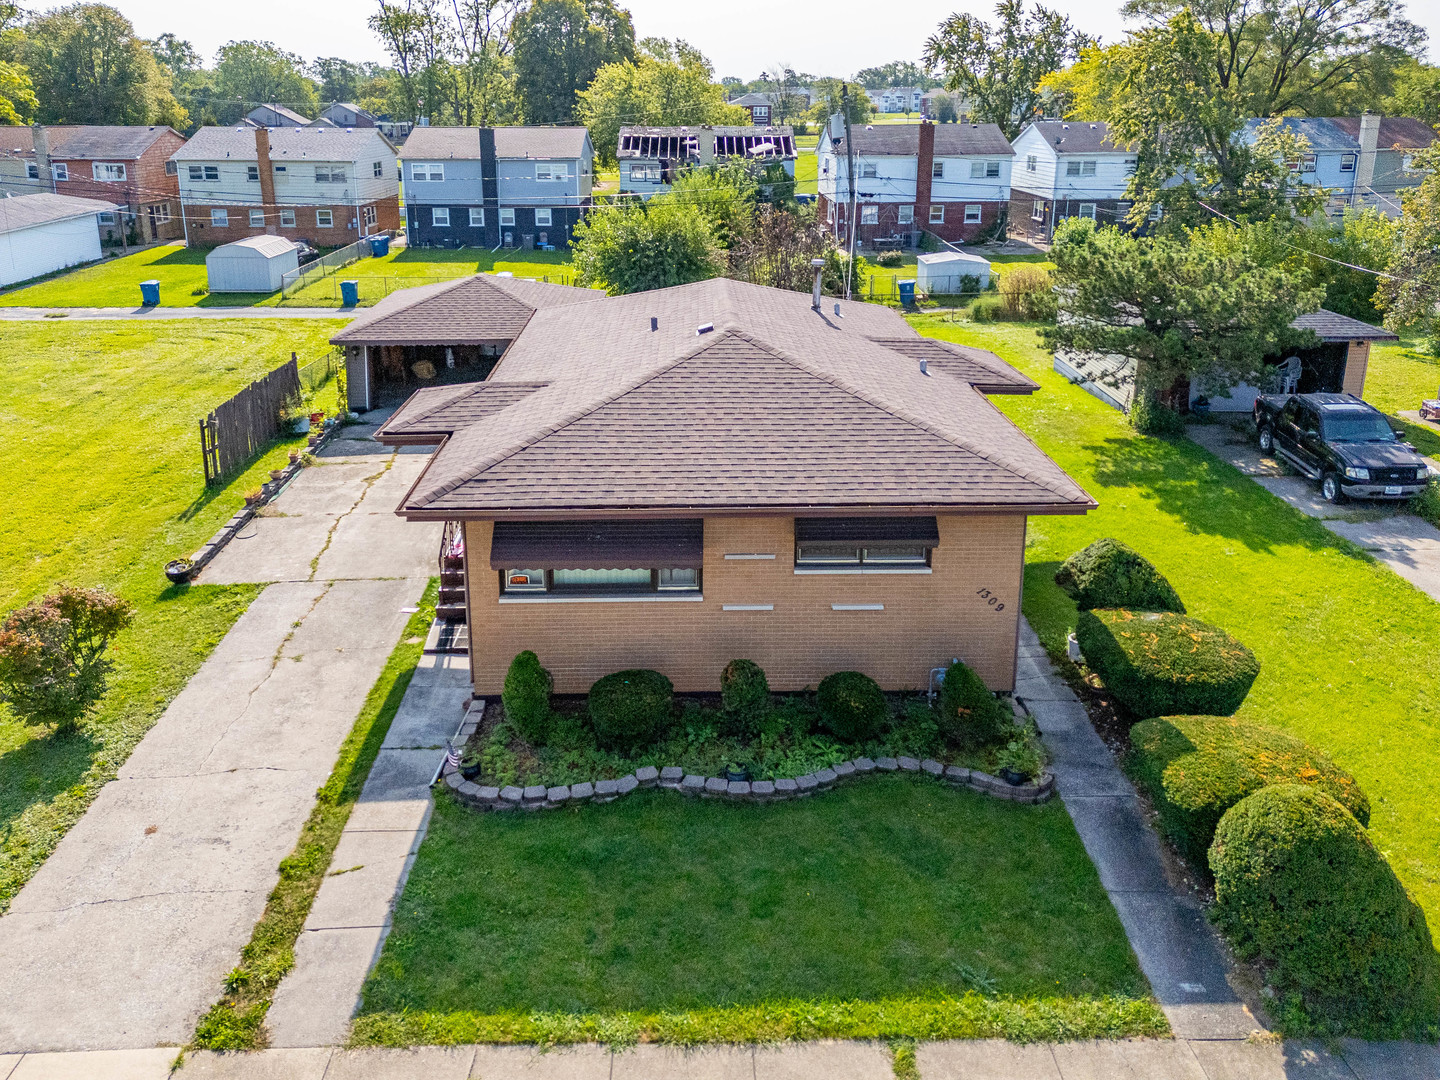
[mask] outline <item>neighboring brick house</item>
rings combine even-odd
[[[932,669],[962,657],[994,691],[1014,690],[1028,515],[1085,514],[1097,503],[984,397],[985,391],[1028,393],[1037,386],[991,353],[922,338],[892,309],[857,302],[813,303],[809,295],[722,279],[537,310],[485,382],[420,390],[376,432],[385,444],[439,446],[396,512],[410,520],[458,523],[464,539],[463,608],[470,626],[470,660],[475,694],[495,696],[516,653],[533,648],[552,672],[558,693],[583,693],[602,675],[628,668],[657,668],[681,691],[714,691],[727,661],[744,656],[763,666],[775,691],[796,692],[839,670],[862,670],[890,691],[923,689]]]
[[[1008,235],[1039,245],[1048,245],[1059,222],[1069,217],[1087,217],[1103,224],[1123,224],[1133,205],[1125,196],[1137,162],[1136,152],[1111,143],[1105,122],[1048,120],[1029,123],[1013,143],[1015,153]]]
[[[765,126],[770,124],[774,107],[771,95],[763,93],[747,93],[731,100],[729,104],[740,107],[745,108],[749,114],[752,125]]]
[[[881,240],[913,245],[924,230],[950,242],[971,242],[1003,231],[1010,200],[1012,149],[998,125],[934,123],[853,126],[858,225],[857,242],[867,246]],[[819,217],[839,238],[848,237],[847,151],[842,124],[837,117],[823,130],[817,150]]]
[[[413,129],[400,152],[405,197],[407,238],[412,247],[492,247],[568,249],[574,228],[591,206],[594,152],[586,129],[582,127],[419,127]]]
[[[177,168],[187,239],[195,245],[212,246],[255,235],[272,234],[305,239],[320,247],[341,247],[367,235],[399,229],[398,189],[395,147],[374,127],[348,130],[331,127],[271,128],[243,126],[201,128],[170,158]]]
[[[38,125],[0,128],[0,185],[12,193],[49,192],[74,197],[101,200],[122,207],[100,218],[102,239],[107,243],[118,243],[132,236],[140,243],[179,238],[184,234],[179,218],[179,190],[177,179],[166,162],[187,141],[168,126]]]
[[[758,164],[779,163],[793,179],[797,154],[793,128],[787,125],[751,126],[702,125],[691,127],[621,127],[618,138],[617,157],[620,173],[619,189],[623,193],[638,193],[646,196],[669,190],[672,182],[682,172],[695,167],[736,160]]]

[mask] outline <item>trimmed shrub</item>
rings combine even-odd
[[[1186,609],[1175,590],[1150,562],[1120,541],[1107,537],[1098,540],[1068,558],[1056,573],[1055,582],[1084,610],[1099,608],[1123,608],[1142,611],[1166,611],[1184,614]]]
[[[976,750],[1002,742],[1007,734],[1013,734],[1014,725],[1009,709],[990,692],[975,672],[962,662],[956,660],[947,670],[940,689],[937,722],[941,736],[950,744],[964,750]]]
[[[734,659],[727,664],[721,675],[721,707],[738,733],[746,735],[757,734],[771,710],[770,691],[764,669],[749,659]]]
[[[1160,401],[1153,391],[1137,393],[1133,399],[1128,416],[1132,428],[1141,434],[1163,438],[1177,438],[1185,435],[1185,421],[1179,412]]]
[[[551,721],[550,695],[553,689],[553,680],[549,671],[542,666],[533,650],[524,650],[512,660],[503,685],[501,698],[508,721],[519,735],[534,746],[544,745],[550,733]]]
[[[653,741],[668,724],[671,713],[673,686],[669,679],[659,672],[635,668],[602,677],[593,684],[588,694],[588,710],[600,747],[613,750],[630,750]]]
[[[1032,321],[1052,320],[1056,317],[1057,304],[1052,276],[1048,270],[1031,264],[1012,264],[999,274],[997,287],[1003,313],[1009,319]]]
[[[853,742],[863,741],[875,736],[888,715],[888,707],[882,691],[874,680],[860,672],[847,671],[831,674],[821,681],[818,687],[816,700],[822,727],[840,740]]]
[[[1433,1038],[1440,999],[1437,959],[1426,920],[1358,821],[1341,804],[1314,785],[1276,785],[1252,794],[1233,806],[1221,819],[1209,856],[1217,887],[1213,917],[1242,957],[1274,965],[1269,977],[1277,992],[1276,1010],[1285,1034],[1352,1035],[1368,1039]]]
[[[1088,665],[1098,674],[1112,695],[1138,719],[1169,715],[1232,715],[1240,706],[1258,674],[1260,664],[1251,651],[1218,628],[1188,616],[1166,612],[1134,612],[1127,610],[1081,611],[1075,634]]]
[[[1175,716],[1142,721],[1131,727],[1127,771],[1150,792],[1165,835],[1199,868],[1207,867],[1207,855],[1220,819],[1231,806],[1264,787],[1284,783],[1302,783],[1321,789],[1346,807],[1362,825],[1369,825],[1369,802],[1354,777],[1303,741],[1272,727],[1233,717]]]

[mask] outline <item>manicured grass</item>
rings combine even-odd
[[[341,303],[340,282],[351,279],[358,281],[361,307],[375,303],[392,291],[482,272],[510,272],[517,277],[543,279],[569,285],[575,284],[569,252],[503,250],[492,253],[485,249],[416,249],[402,248],[380,258],[368,258],[301,289],[281,302],[281,306],[337,306]]]
[[[915,253],[908,252],[903,255],[903,264],[898,267],[884,267],[876,265],[871,256],[865,275],[865,283],[861,292],[861,298],[891,301],[898,304],[898,280],[916,277],[917,257]],[[1054,269],[1054,264],[1048,261],[1048,256],[1042,253],[1026,254],[993,254],[981,251],[976,251],[991,262],[992,281],[998,282],[1010,267],[1024,263],[1034,264],[1046,269]],[[942,302],[947,305],[952,301],[947,298]]]
[[[291,854],[280,863],[280,879],[268,898],[266,909],[241,954],[240,964],[226,977],[224,995],[200,1020],[193,1043],[195,1049],[242,1050],[262,1048],[266,1042],[264,1022],[275,988],[294,964],[294,945],[332,859],[332,855],[406,692],[423,651],[425,636],[433,617],[439,581],[433,578],[366,700]]]
[[[478,814],[442,798],[395,914],[395,926],[365,990],[358,1038],[379,1041],[424,1029],[482,1039],[549,1040],[544,1028],[645,1028],[649,1037],[697,1041],[858,1033],[872,1026],[975,1024],[1005,1035],[1010,1014],[1017,1031],[1049,1010],[1109,1032],[1164,1029],[1143,982],[1121,928],[1061,804],[1022,807],[913,776],[877,776],[785,806],[740,806],[684,799],[671,792],[640,793],[622,803],[535,815]]]
[[[1135,435],[1121,415],[1053,373],[1032,327],[1016,325],[965,326],[923,316],[913,321],[923,333],[993,349],[1043,385],[1035,396],[991,399],[1101,503],[1086,517],[1031,518],[1028,532],[1024,611],[1049,649],[1063,654],[1065,633],[1075,625],[1075,607],[1052,581],[1058,562],[1100,536],[1116,536],[1153,561],[1179,592],[1191,614],[1221,627],[1250,647],[1261,661],[1261,672],[1239,715],[1280,726],[1323,750],[1357,777],[1372,803],[1371,835],[1437,930],[1440,926],[1440,818],[1432,790],[1440,756],[1440,604],[1187,439],[1170,442]]]
[[[1422,340],[1416,335],[1406,333],[1400,342],[1391,344],[1373,344],[1367,369],[1364,398],[1404,426],[1408,438],[1422,453],[1432,457],[1440,456],[1440,437],[1430,428],[1405,420],[1397,415],[1400,410],[1414,411],[1418,409],[1421,400],[1436,397],[1440,392],[1440,358],[1421,351]]]
[[[795,181],[794,194],[816,194],[818,178],[818,157],[813,147],[809,149],[799,149],[797,154],[794,177]]]
[[[337,323],[315,322],[46,322],[6,324],[6,377],[0,385],[0,413],[8,437],[0,447],[0,479],[7,513],[0,517],[0,612],[27,602],[61,582],[106,586],[137,606],[135,624],[115,642],[112,690],[78,735],[61,737],[20,723],[0,706],[0,912],[55,846],[257,592],[253,586],[169,586],[161,570],[168,559],[188,555],[241,505],[243,491],[258,485],[298,439],[277,446],[222,488],[205,489],[196,426],[199,416],[296,351],[303,356],[319,351]]]
[[[211,249],[199,247],[187,248],[178,243],[159,246],[53,276],[36,284],[0,295],[0,306],[75,307],[139,307],[141,302],[139,282],[152,279],[160,281],[161,303],[168,307],[213,306],[246,306],[266,301],[265,294],[204,294],[207,283],[205,257]]]

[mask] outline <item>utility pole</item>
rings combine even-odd
[[[848,255],[845,282],[845,299],[850,300],[856,237],[856,197],[855,166],[848,91],[848,84],[842,84],[842,113],[844,126],[847,162],[848,199],[847,214],[848,242]]]

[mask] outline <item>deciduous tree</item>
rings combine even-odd
[[[1378,298],[1386,326],[1395,330],[1418,324],[1428,334],[1431,354],[1440,355],[1440,315],[1436,312],[1440,299],[1440,146],[1432,146],[1414,156],[1414,167],[1423,172],[1421,183],[1402,195],[1402,212],[1398,229],[1398,242],[1386,276],[1380,280]]]
[[[574,123],[581,91],[590,85],[599,70],[606,64],[635,60],[635,37],[629,13],[609,0],[538,0],[516,18],[513,28],[516,95],[525,124]]]
[[[217,109],[223,123],[234,123],[260,103],[282,103],[311,119],[319,113],[314,83],[304,74],[305,64],[300,56],[281,49],[267,41],[231,41],[218,50],[215,72],[216,94],[226,102]]]

